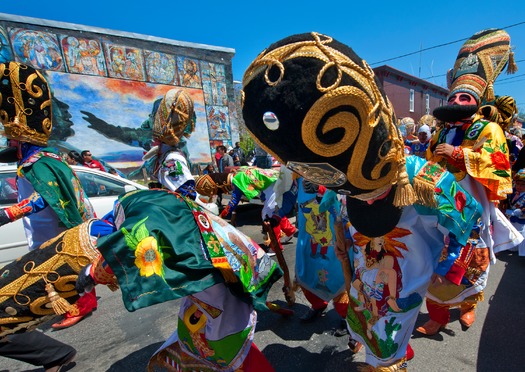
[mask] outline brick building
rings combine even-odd
[[[382,65],[373,69],[376,75],[379,79],[387,95],[393,106],[398,119],[408,116],[413,118],[416,122],[425,114],[432,114],[434,109],[446,104],[446,100],[449,90],[386,65]]]

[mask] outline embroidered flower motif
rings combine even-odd
[[[155,238],[151,236],[149,236],[139,242],[135,252],[136,259],[135,260],[135,265],[140,269],[140,275],[148,277],[155,274],[162,277],[163,275],[162,259],[161,254],[158,248],[157,242]]]
[[[466,200],[466,195],[461,191],[457,191],[456,195],[454,197],[456,209],[461,213],[463,213],[463,210],[466,205],[467,199]]]
[[[147,277],[157,275],[164,279],[163,260],[162,252],[159,249],[157,241],[154,237],[149,235],[145,222],[149,217],[146,217],[133,226],[132,231],[128,232],[125,228],[122,228],[126,243],[135,253],[135,259],[134,264],[139,270],[139,275]]]
[[[508,170],[510,167],[510,163],[507,156],[503,153],[501,151],[497,151],[497,152],[491,154],[490,156],[492,161],[494,165],[497,170]]]
[[[492,140],[488,140],[483,148],[483,149],[489,153],[493,165],[496,170],[492,173],[500,177],[510,177],[510,164],[507,152],[507,148],[504,143],[503,143],[498,146],[492,146]]]
[[[468,202],[466,194],[462,191],[458,189],[455,183],[452,183],[451,187],[448,190],[448,192],[439,188],[434,189],[439,194],[444,196],[449,202],[441,204],[438,208],[442,213],[449,214],[453,213],[454,207],[459,213],[462,220],[465,221],[466,219],[464,210]]]

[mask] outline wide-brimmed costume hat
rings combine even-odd
[[[243,116],[247,127],[257,142],[281,162],[308,180],[323,185],[343,194],[368,198],[380,195],[394,186],[395,198],[391,201],[396,207],[411,204],[416,200],[405,169],[404,147],[403,140],[397,127],[393,108],[369,65],[355,54],[352,49],[328,36],[313,32],[288,37],[269,46],[249,66],[243,78]]]
[[[450,90],[449,97],[459,92],[467,92],[473,95],[479,104],[484,100],[491,101],[495,99],[493,86],[496,79],[507,65],[507,73],[513,73],[517,71],[517,67],[514,61],[513,53],[511,49],[509,34],[505,31],[500,29],[488,29],[476,33],[464,43],[459,52],[452,72],[450,76]]]
[[[232,185],[233,173],[226,173],[212,173],[201,175],[195,177],[195,189],[199,194],[210,197],[218,194],[219,190],[225,193],[230,193],[232,190]]]
[[[40,72],[32,67],[16,62],[0,63],[0,119],[3,125],[3,135],[7,138],[42,146],[46,146],[52,129],[52,112],[51,93],[47,81]]]
[[[161,142],[171,146],[177,145],[183,137],[189,138],[195,127],[196,116],[194,110],[194,104],[192,99],[187,92],[181,89],[170,89],[164,96],[155,115],[153,126],[153,138]]]
[[[495,100],[494,87],[495,80],[506,67],[509,74],[517,71],[510,42],[510,36],[506,31],[499,29],[488,29],[476,33],[465,42],[460,49],[453,68],[447,74],[447,81],[450,92],[447,99],[458,93],[469,93],[476,99],[476,105],[461,106],[457,105],[437,107],[433,113],[436,118],[448,122],[455,122],[459,117],[466,118],[476,113],[480,106]]]

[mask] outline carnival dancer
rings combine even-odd
[[[509,73],[515,71],[509,36],[505,31],[498,29],[489,29],[478,32],[468,39],[460,49],[451,75],[451,83],[447,106],[436,108],[433,113],[436,118],[447,123],[446,127],[435,134],[427,151],[427,159],[439,162],[455,175],[457,180],[483,207],[483,214],[480,222],[473,226],[473,245],[460,248],[455,259],[441,260],[434,279],[429,288],[426,302],[430,320],[415,330],[426,335],[434,335],[450,321],[449,308],[460,306],[460,323],[467,328],[475,322],[475,309],[478,302],[483,300],[483,290],[487,283],[490,265],[496,263],[495,253],[517,246],[523,238],[496,206],[499,201],[507,199],[507,195],[512,193],[511,167],[509,161],[509,152],[504,131],[515,111],[515,102],[511,97],[499,98],[494,97],[493,85],[497,77],[506,66]]]
[[[0,92],[3,98],[1,102],[2,121],[4,126],[4,133],[10,144],[0,155],[0,162],[17,162],[18,170],[17,184],[18,192],[18,204],[0,211],[0,226],[22,218],[30,250],[38,249],[43,243],[65,231],[93,217],[94,211],[85,194],[79,180],[73,171],[54,148],[46,147],[53,126],[50,88],[45,78],[40,72],[29,66],[15,62],[0,63],[0,77],[2,81]],[[53,324],[53,328],[65,328],[75,324],[93,311],[97,306],[96,294],[94,292],[81,297],[73,310],[67,313],[61,322]]]
[[[156,189],[136,191],[120,196],[113,213],[116,231],[98,240],[97,245],[105,260],[96,262],[84,270],[77,283],[79,292],[94,283],[107,282],[107,273],[115,274],[122,292],[122,297],[125,307],[130,311],[182,297],[177,330],[161,347],[150,360],[150,370],[160,367],[175,371],[273,371],[271,365],[253,343],[258,310],[267,310],[266,297],[270,287],[282,276],[282,271],[253,240],[246,236],[223,220],[202,208],[191,199],[167,190]]]
[[[168,91],[163,97],[155,114],[153,125],[153,147],[142,157],[146,161],[154,163],[153,172],[149,175],[154,181],[150,184],[150,188],[164,188],[177,192],[194,200],[200,205],[218,215],[218,207],[212,203],[206,203],[201,200],[195,189],[195,180],[191,173],[188,152],[185,139],[190,137],[195,128],[196,115],[194,109],[194,102],[188,93],[182,89],[175,88]]]
[[[431,277],[439,259],[445,235],[460,246],[467,243],[471,227],[481,214],[481,206],[455,181],[454,176],[438,165],[415,156],[405,156],[403,140],[399,134],[393,109],[368,64],[356,55],[352,49],[328,36],[313,32],[289,37],[270,45],[249,66],[243,78],[243,116],[248,129],[265,148],[280,161],[309,181],[325,186],[347,196],[347,209],[353,243],[350,250],[339,254],[340,258],[352,264],[354,274],[350,290],[347,320],[351,336],[365,346],[367,370],[405,370],[408,343]]]
[[[348,296],[344,294],[345,284],[341,264],[335,254],[335,243],[336,235],[333,228],[336,217],[340,209],[340,204],[334,191],[328,190],[323,186],[314,184],[299,177],[298,182],[298,234],[296,246],[296,263],[295,267],[296,279],[307,299],[312,305],[307,314],[301,317],[301,321],[306,323],[314,321],[325,311],[329,301],[334,300],[334,307],[344,320],[346,316],[348,302]]]
[[[283,180],[284,178],[291,179],[291,172],[280,169],[264,169],[256,167],[241,167],[236,169],[232,178],[231,177],[232,189],[231,198],[228,204],[219,215],[223,218],[231,218],[232,214],[240,202],[243,196],[250,200],[258,196],[264,203],[261,213],[262,221],[271,220],[271,225],[276,236],[281,250],[283,249],[280,239],[282,231],[286,237],[292,237],[296,230],[295,226],[292,225],[286,215],[280,216],[278,212],[279,211],[278,198],[282,199],[282,195],[292,187],[292,183]],[[283,185],[278,187],[280,191],[278,196],[275,190],[275,185]]]

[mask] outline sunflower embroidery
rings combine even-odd
[[[158,244],[156,238],[150,235],[145,223],[148,217],[146,217],[133,226],[132,231],[128,232],[125,228],[122,228],[126,243],[135,253],[135,264],[139,270],[140,275],[147,277],[154,275],[158,275],[164,279],[163,260],[162,253],[158,248]]]

